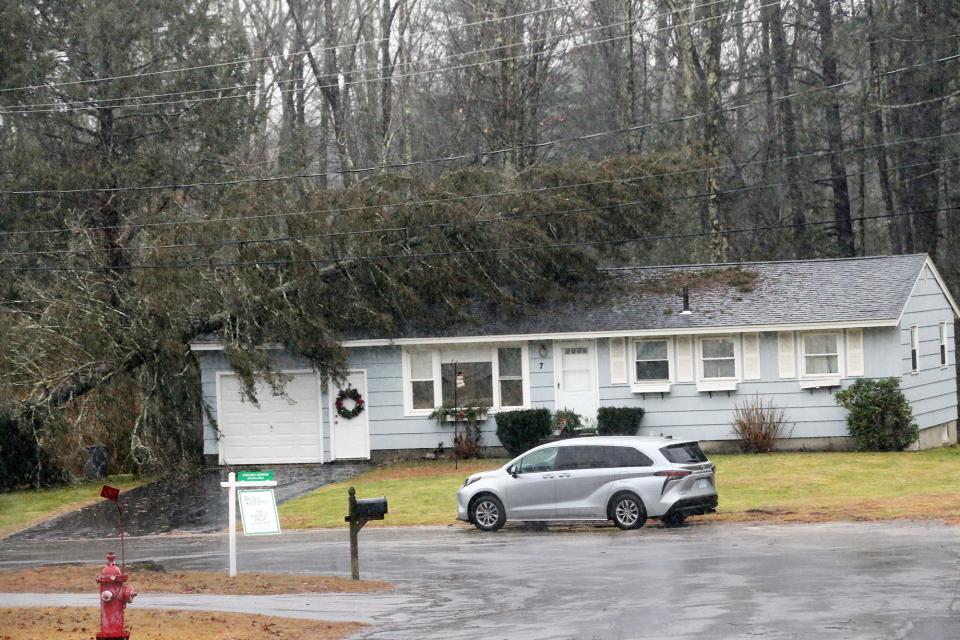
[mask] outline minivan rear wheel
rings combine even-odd
[[[610,503],[609,510],[609,517],[619,529],[627,530],[638,529],[643,527],[647,518],[645,508],[641,500],[635,494],[624,492],[614,496]]]
[[[473,501],[470,513],[470,519],[479,530],[486,531],[495,531],[501,528],[504,524],[506,520],[506,514],[502,502],[495,496],[487,494],[480,496]]]

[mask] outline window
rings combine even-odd
[[[910,328],[911,344],[911,369],[912,373],[918,373],[919,369],[919,327],[915,325]]]
[[[644,340],[635,342],[635,382],[670,381],[670,372],[668,348],[668,342],[665,338],[657,340]]]
[[[697,443],[691,442],[672,445],[662,448],[660,451],[669,462],[676,464],[701,463],[709,461]]]
[[[523,383],[522,366],[523,360],[522,349],[518,347],[497,348],[500,400],[499,405],[503,407],[519,407],[524,405],[523,394]]]
[[[609,451],[612,447],[596,446],[568,446],[559,448],[557,470],[600,469],[612,467]]]
[[[839,333],[809,333],[802,336],[803,361],[803,375],[808,376],[839,376]]]
[[[653,465],[653,461],[647,456],[638,450],[632,447],[615,446],[610,448],[613,450],[613,466],[618,467],[644,467]]]
[[[946,324],[944,321],[939,324],[939,336],[940,358],[940,366],[945,368],[948,364],[947,335]]]
[[[449,345],[441,348],[409,348],[404,350],[403,386],[405,415],[427,415],[439,406],[483,406],[495,409],[526,407],[528,400],[529,374],[526,345],[458,346]]]
[[[441,364],[441,375],[442,397],[443,406],[449,407],[476,406],[493,406],[492,362],[486,362],[449,362]]]
[[[429,351],[410,351],[409,358],[412,405],[412,409],[428,409],[432,410],[435,406],[435,386],[433,362],[433,354]]]
[[[734,337],[728,336],[722,337],[706,337],[701,339],[701,379],[735,379],[737,375],[736,366],[736,349]]]
[[[522,458],[517,465],[516,471],[520,474],[527,473],[548,472],[556,469],[558,447],[551,447],[549,448],[536,451]]]

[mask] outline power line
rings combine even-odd
[[[643,130],[668,124],[676,124],[712,115],[740,110],[749,106],[768,105],[766,98],[710,111],[673,117],[665,120],[540,142],[519,145],[498,149],[405,162],[385,164],[362,168],[342,169],[338,172],[312,172],[282,176],[239,178],[231,180],[171,184],[92,188],[61,189],[0,190],[2,195],[61,195],[81,193],[104,193],[150,191],[169,189],[182,189],[213,186],[231,186],[250,183],[265,183],[298,179],[316,178],[326,176],[331,173],[358,174],[393,169],[402,169],[423,165],[443,163],[485,156],[500,155],[525,149],[537,149],[559,144],[589,140],[620,133]],[[867,76],[861,76],[829,85],[802,90],[772,98],[771,103],[787,100],[812,93],[832,90],[855,83],[887,76],[958,59],[960,54],[955,54],[920,63],[913,64]]]
[[[149,228],[201,224],[236,222],[324,214],[340,214],[352,212],[419,205],[440,205],[480,198],[509,197],[525,194],[546,192],[580,187],[639,182],[644,180],[689,175],[715,170],[742,169],[748,167],[783,162],[788,160],[825,157],[838,153],[847,153],[938,139],[949,138],[960,135],[960,129],[934,135],[854,147],[848,147],[835,151],[820,151],[797,155],[692,169],[610,179],[478,194],[350,207],[310,210],[218,218],[183,220],[76,228],[0,231],[0,237],[7,236],[45,235],[57,233],[87,233],[97,231]],[[413,227],[402,227],[398,229],[378,229],[338,232],[331,236],[376,233]],[[790,184],[786,182],[742,188],[738,191],[756,190]],[[881,172],[877,170],[859,173],[845,174],[845,178]],[[831,178],[806,179],[810,182],[825,182]],[[906,165],[898,167],[887,167],[887,172],[915,165]],[[241,244],[257,243],[255,240],[237,241]],[[728,190],[717,194],[721,195],[736,192]],[[691,196],[680,196],[676,199],[689,199]],[[22,255],[9,253],[0,255]],[[56,251],[38,253],[58,253]],[[938,161],[923,164],[934,164]]]
[[[645,199],[530,214],[505,214],[499,212],[488,218],[431,223],[412,225],[328,232],[298,236],[286,236],[270,238],[238,239],[229,239],[205,242],[123,247],[95,247],[87,249],[63,249],[5,252],[0,252],[0,259],[12,257],[67,255],[87,255],[93,253],[141,252],[177,249],[201,249],[231,246],[246,246],[294,242],[354,236],[406,232],[491,224],[497,224],[522,220],[557,217],[597,211],[604,211],[650,203],[651,197]],[[708,192],[654,199],[669,202],[685,201],[715,196],[719,197],[799,184],[824,183],[833,179],[828,176],[744,187],[720,191],[715,193]],[[952,162],[960,160],[960,156],[889,167],[885,171],[893,171]],[[882,173],[879,169],[845,174],[845,179]]]
[[[640,242],[652,242],[757,232],[815,226],[836,225],[835,219],[800,223],[787,223],[703,232],[631,237],[618,239],[513,246],[481,249],[465,249],[458,251],[447,251],[308,259],[288,259],[207,263],[202,262],[128,265],[108,267],[0,267],[0,272],[98,272],[130,270],[178,270],[182,269],[201,270],[242,267],[290,266],[366,262],[399,259],[427,259],[441,257],[463,256],[581,247],[630,244]],[[958,211],[960,207],[954,206],[850,218],[852,223],[894,218],[911,215]]]
[[[45,89],[56,87],[102,83],[115,80],[134,79],[176,73],[180,73],[265,61],[326,51],[334,51],[355,46],[353,42],[323,47],[311,47],[310,49],[283,54],[247,58],[195,66],[97,78],[14,87],[0,88],[0,93]],[[447,33],[451,31],[460,30],[543,13],[579,5],[578,1],[568,3],[464,24],[450,27],[397,34],[397,39],[402,39],[436,33]],[[393,37],[382,37],[368,41],[368,43],[381,43]]]
[[[9,106],[0,110],[0,115],[14,115],[44,113],[66,113],[76,111],[87,111],[105,108],[122,108],[189,104],[272,95],[273,87],[260,91],[171,100],[112,105],[104,105],[105,102],[146,98],[189,95],[203,93],[234,91],[259,87],[257,83],[244,84],[158,94],[72,101],[68,106],[60,103],[39,103]],[[328,84],[318,84],[309,88],[313,90],[371,83],[389,79],[404,78],[456,70],[526,58],[548,52],[550,48],[511,56],[496,58],[446,67],[430,68],[404,73],[394,73],[395,65],[389,67],[381,66],[338,71],[336,80]],[[574,36],[631,24],[636,20],[629,20],[571,31],[563,34],[549,35],[530,40],[452,54],[438,57],[434,61],[456,58],[539,42],[564,39]],[[584,48],[633,37],[631,33],[573,45],[555,55],[562,56]],[[657,29],[656,32],[713,20],[745,11],[741,9],[718,15]],[[381,72],[391,68],[391,74],[374,77],[340,81],[338,77],[376,71]],[[272,84],[278,85],[297,82],[302,79],[275,79]],[[278,89],[279,94],[295,92],[301,89],[296,87],[291,89]],[[669,15],[684,10],[672,10],[648,18]],[[424,63],[418,60],[398,64],[412,66]],[[311,98],[306,104],[313,104],[322,98]],[[713,0],[712,5],[726,0]],[[771,5],[759,5],[760,9]],[[32,107],[49,107],[37,109]]]
[[[485,156],[500,155],[524,149],[537,149],[559,144],[585,141],[620,133],[643,130],[666,124],[675,124],[720,113],[732,112],[752,106],[769,104],[765,98],[705,112],[678,116],[659,121],[579,135],[491,150],[360,168],[342,169],[338,172],[314,172],[289,175],[202,182],[187,184],[150,185],[96,188],[0,190],[1,195],[62,195],[80,193],[113,193],[125,191],[154,191],[166,189],[183,189],[213,186],[234,186],[240,184],[276,182],[297,179],[316,178],[334,173],[357,174],[390,169],[402,169],[429,164],[437,164]],[[814,87],[772,98],[771,102],[777,102],[812,93],[832,90],[858,82],[862,82],[960,58],[960,53],[866,76],[862,76],[822,87]]]

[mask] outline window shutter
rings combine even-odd
[[[794,332],[778,332],[779,372],[780,378],[796,378],[796,360]]]
[[[676,358],[677,366],[676,379],[678,383],[689,382],[693,382],[693,364],[692,341],[691,336],[678,336],[676,339]]]
[[[609,342],[610,354],[610,364],[611,368],[610,372],[611,384],[625,384],[628,382],[626,369],[627,361],[625,352],[626,340],[622,338],[610,338]]]
[[[848,329],[846,334],[847,336],[847,375],[852,377],[864,375],[863,329]]]
[[[743,353],[743,379],[750,380],[760,379],[761,375],[760,366],[759,334],[753,333],[748,333],[742,335]]]

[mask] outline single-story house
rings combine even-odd
[[[270,351],[274,367],[290,375],[283,397],[274,397],[267,386],[258,392],[259,408],[247,401],[215,338],[196,341],[192,346],[201,364],[204,403],[204,453],[222,464],[298,463],[386,457],[403,452],[425,453],[452,443],[453,428],[428,417],[436,406],[488,405],[490,414],[482,423],[484,445],[497,446],[495,414],[520,408],[572,409],[590,422],[602,406],[644,407],[640,434],[693,438],[714,446],[732,444],[731,417],[736,406],[757,395],[783,409],[793,427],[784,447],[815,449],[850,447],[844,410],[836,404],[835,392],[861,377],[898,377],[921,431],[919,447],[955,443],[958,411],[954,332],[960,309],[927,255],[611,269],[617,290],[601,300],[556,303],[518,319],[495,317],[483,322],[459,324],[436,336],[418,332],[346,340],[350,385],[363,401],[364,410],[349,419],[335,411],[338,389],[331,390],[306,361],[280,348]],[[341,399],[349,410],[355,401]]]

